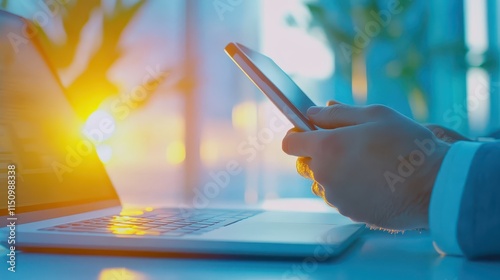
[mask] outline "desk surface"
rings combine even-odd
[[[163,258],[63,255],[51,254],[19,253],[17,261],[17,273],[7,271],[5,252],[2,252],[2,268],[0,272],[0,279],[146,279],[314,279],[450,279],[500,279],[500,262],[472,262],[462,258],[440,256],[434,250],[428,232],[407,232],[403,234],[394,234],[378,231],[368,231],[339,258],[321,263],[315,263],[305,259],[292,260],[224,259],[208,259]]]

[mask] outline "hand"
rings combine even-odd
[[[447,143],[438,139],[430,130],[389,108],[379,105],[359,107],[335,104],[327,107],[313,107],[309,109],[308,116],[312,122],[323,130],[304,132],[290,131],[283,140],[283,150],[288,154],[301,157],[297,160],[297,171],[303,176],[313,180],[313,192],[322,197],[328,204],[337,208],[340,213],[356,221],[368,223],[373,226],[391,229],[411,229],[428,227],[428,206],[433,185],[442,161],[449,147]]]
[[[431,124],[426,124],[425,127],[432,131],[435,136],[439,139],[443,141],[451,144],[458,141],[472,141],[472,140],[466,137],[455,131],[439,125]]]

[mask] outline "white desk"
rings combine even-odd
[[[2,253],[1,262],[0,279],[197,279],[327,279],[457,279],[500,279],[500,262],[472,262],[465,259],[453,257],[441,257],[434,250],[428,233],[408,232],[396,235],[378,231],[367,231],[342,257],[315,265],[298,260],[216,259],[149,258],[104,256],[91,256],[19,253],[17,260],[17,273],[7,271],[5,251]]]

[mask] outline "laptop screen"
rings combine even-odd
[[[0,182],[1,186],[15,185],[14,193],[9,193],[7,187],[1,188],[0,216],[5,216],[12,207],[11,198],[15,198],[15,213],[20,214],[32,211],[67,206],[74,206],[90,202],[96,202],[113,199],[118,200],[117,195],[101,163],[96,154],[94,146],[81,133],[83,122],[77,118],[66,98],[57,78],[41,52],[35,40],[29,40],[23,31],[26,23],[16,16],[0,11]],[[7,202],[8,194],[15,196],[9,196],[9,206]],[[16,177],[7,177],[14,173]]]

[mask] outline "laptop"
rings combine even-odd
[[[43,54],[36,39],[26,37],[24,29],[30,26],[26,20],[0,10],[0,149],[0,180],[2,185],[8,184],[8,189],[2,188],[0,204],[1,242],[6,247],[14,246],[16,250],[55,252],[88,252],[98,254],[105,252],[138,253],[232,255],[286,257],[326,256],[333,257],[339,254],[352,243],[365,227],[336,213],[314,213],[269,211],[242,209],[205,209],[177,208],[147,209],[134,213],[124,211],[114,187],[95,152],[84,140],[79,129],[81,122],[66,99],[60,81]]]

